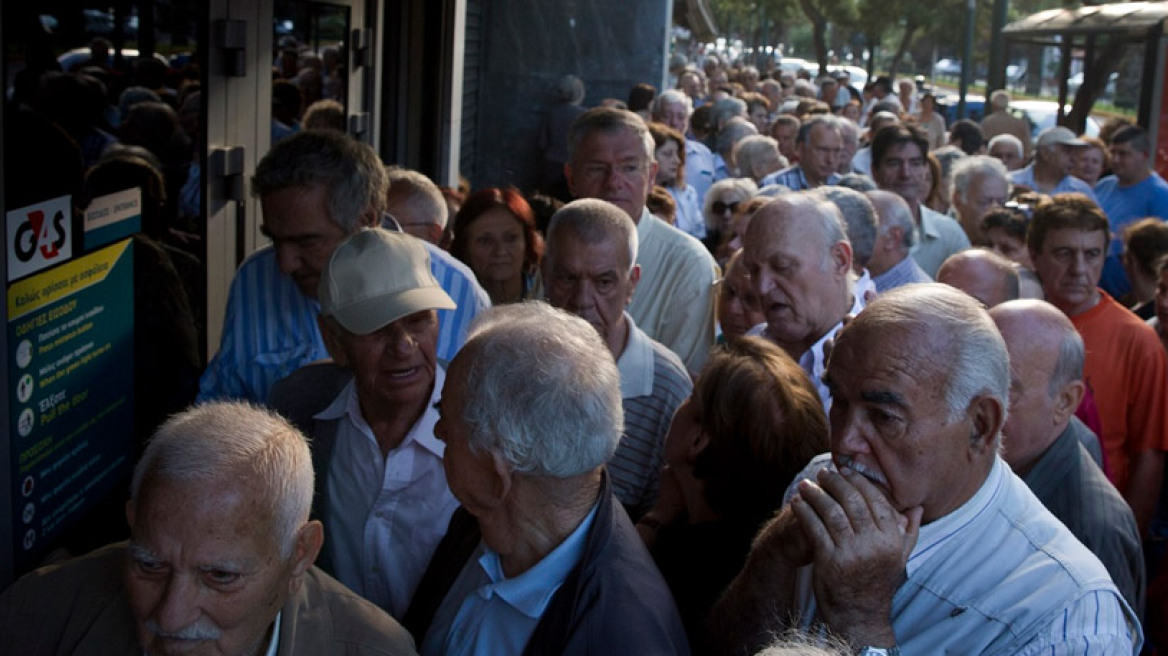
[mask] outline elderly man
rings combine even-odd
[[[854,291],[850,278],[852,267],[852,249],[841,214],[835,206],[816,194],[797,193],[783,195],[768,203],[754,215],[747,229],[743,258],[768,322],[760,333],[775,342],[797,361],[815,384],[826,409],[831,408],[831,395],[821,378],[826,364],[825,345],[840,328],[845,315],[859,313],[865,304],[862,296]]]
[[[324,539],[321,523],[307,519],[313,491],[313,471],[308,446],[302,435],[279,416],[246,404],[217,402],[200,405],[173,417],[158,430],[136,467],[126,513],[132,536],[129,542],[111,545],[77,559],[28,574],[0,597],[0,642],[10,654],[113,654],[133,656],[181,653],[312,655],[331,653],[364,654],[415,654],[411,638],[393,619],[312,565]]]
[[[1016,136],[1009,134],[999,134],[989,139],[987,147],[987,155],[999,160],[1006,166],[1007,170],[1012,172],[1021,168],[1025,165],[1024,150],[1023,144]]]
[[[455,305],[430,274],[429,257],[420,240],[375,228],[360,231],[337,247],[323,271],[318,296],[321,303],[320,328],[334,363],[306,365],[273,387],[270,404],[309,435],[318,474],[313,514],[323,520],[327,539],[320,567],[395,617],[402,617],[457,504],[447,485],[442,463],[444,448],[432,433],[439,416],[435,408],[446,376],[437,361],[438,311]]]
[[[1114,174],[1099,181],[1094,190],[1101,208],[1108,216],[1113,234],[1101,281],[1101,287],[1116,298],[1130,291],[1131,285],[1120,260],[1123,244],[1119,237],[1126,226],[1142,218],[1153,217],[1168,220],[1168,182],[1150,168],[1151,158],[1151,145],[1147,134],[1142,128],[1133,125],[1122,128],[1113,135],[1109,150]]]
[[[1007,346],[1011,367],[1010,409],[1003,430],[1003,458],[1051,512],[1102,561],[1120,592],[1138,614],[1144,606],[1145,570],[1139,531],[1130,508],[1094,461],[1086,446],[1098,447],[1097,437],[1073,415],[1086,389],[1082,379],[1085,354],[1083,343],[1071,322],[1058,309],[1043,301],[1025,300],[1005,302],[989,311]]]
[[[1029,155],[1030,145],[1030,131],[1026,121],[1011,114],[1008,109],[1011,98],[1008,91],[1000,89],[990,94],[990,105],[991,111],[985,115],[981,122],[982,133],[986,139],[991,139],[997,135],[1006,134],[1013,136],[1025,148],[1020,156],[1024,162]]]
[[[714,139],[715,147],[715,181],[749,174],[740,172],[738,164],[734,159],[733,155],[737,144],[747,137],[757,135],[758,131],[756,127],[744,117],[735,116],[730,118],[717,132]]]
[[[779,114],[771,125],[770,135],[779,143],[779,151],[790,163],[795,164],[799,162],[799,150],[797,146],[797,138],[802,124],[799,118],[788,114]]]
[[[686,136],[685,151],[685,163],[686,183],[694,187],[698,194],[699,206],[703,204],[707,191],[714,181],[714,155],[706,145],[699,141]],[[664,91],[655,98],[650,107],[652,119],[669,126],[683,135],[689,135],[689,121],[692,110],[691,98],[680,91],[671,89]]]
[[[258,164],[251,188],[260,196],[263,212],[261,228],[273,244],[254,253],[239,267],[231,286],[219,349],[200,380],[199,400],[225,397],[267,402],[273,384],[303,365],[329,356],[317,323],[319,308],[317,293],[320,274],[336,246],[363,227],[379,225],[386,202],[387,184],[384,168],[371,147],[333,131],[307,131],[278,142]],[[457,303],[457,309],[440,311],[439,358],[448,362],[460,347],[470,320],[490,302],[469,268],[439,248],[427,243],[433,275]]]
[[[823,186],[814,192],[834,204],[844,220],[847,238],[853,249],[852,271],[855,276],[854,293],[862,297],[870,293],[874,295],[877,291],[867,266],[873,254],[877,235],[878,216],[874,205],[864,193],[849,188],[834,186]]]
[[[641,267],[640,289],[627,310],[642,330],[677,354],[691,371],[700,371],[714,339],[713,302],[713,285],[718,276],[717,265],[710,254],[700,242],[653,216],[644,206],[653,184],[657,167],[654,157],[654,142],[645,125],[635,114],[607,108],[596,108],[587,112],[574,122],[569,135],[569,161],[565,169],[571,192],[577,198],[598,198],[612,203],[624,210],[636,224],[639,246],[636,263]]]
[[[878,227],[872,254],[868,261],[867,267],[877,291],[882,292],[911,283],[932,282],[932,278],[920,268],[910,254],[915,238],[914,224],[912,214],[906,202],[897,194],[881,190],[865,192],[877,211]]]
[[[831,414],[831,453],[815,458],[789,492],[791,501],[759,532],[745,567],[725,593],[712,618],[730,653],[746,653],[789,619],[803,628],[817,622],[842,634],[860,654],[1024,654],[1090,652],[1113,654],[1137,654],[1142,640],[1139,623],[1098,560],[1029,492],[998,455],[999,433],[1005,417],[1010,382],[1008,352],[992,321],[973,299],[943,284],[910,285],[883,294],[837,334],[826,377],[835,399]]]
[[[897,193],[905,200],[913,214],[916,234],[912,255],[920,267],[930,276],[935,276],[942,262],[952,254],[970,247],[969,239],[956,221],[931,209],[924,204],[929,188],[927,177],[929,170],[926,156],[928,152],[927,138],[918,127],[906,125],[895,125],[877,131],[872,144],[873,176],[880,188]]]
[[[840,117],[837,121],[841,136],[841,148],[837,163],[836,173],[842,175],[855,172],[852,162],[860,146],[860,126],[852,120]]]
[[[1012,184],[1024,186],[1036,192],[1049,195],[1071,192],[1083,193],[1095,201],[1095,196],[1089,184],[1069,174],[1074,166],[1075,151],[1088,145],[1066,127],[1056,126],[1045,130],[1038,136],[1034,163],[1010,173]]]
[[[640,267],[636,264],[637,230],[629,216],[612,204],[591,198],[572,202],[554,215],[548,227],[547,249],[541,264],[547,299],[552,306],[577,315],[592,325],[604,340],[619,368],[625,425],[619,444],[608,464],[614,494],[634,519],[648,511],[656,502],[663,459],[664,440],[676,409],[692,392],[692,382],[682,362],[670,350],[641,331],[626,311],[640,277]]]
[[[1007,168],[998,160],[990,156],[976,155],[958,159],[953,165],[951,176],[951,201],[955,216],[972,244],[985,244],[985,239],[981,232],[981,219],[988,210],[1001,206],[1009,199],[1010,187]]]
[[[1020,296],[1020,280],[1016,265],[1011,261],[992,251],[980,248],[974,248],[953,255],[946,259],[937,273],[936,281],[948,285],[965,292],[977,300],[987,309],[1008,301],[1017,300]]]
[[[802,123],[797,138],[798,163],[764,178],[759,185],[781,184],[795,191],[816,188],[826,184],[834,184],[838,179],[837,168],[842,146],[842,138],[838,119],[830,115],[814,115]]]
[[[448,207],[439,187],[427,177],[419,172],[394,166],[386,168],[389,187],[387,198],[386,211],[393,217],[404,232],[432,244],[439,245],[443,242],[448,222]]]
[[[619,443],[622,421],[619,372],[602,338],[584,320],[535,302],[498,308],[485,314],[450,369],[436,433],[447,443],[446,466],[454,493],[462,504],[434,558],[404,623],[420,638],[422,654],[489,653],[498,655],[587,653],[687,654],[686,637],[669,591],[623,509],[614,502],[604,465]]]
[[[1027,247],[1047,300],[1066,314],[1082,336],[1087,350],[1084,377],[1097,402],[1102,428],[1101,438],[1113,482],[1128,502],[1144,534],[1159,498],[1164,466],[1164,451],[1168,449],[1168,358],[1153,329],[1097,287],[1109,238],[1109,222],[1100,209],[1088,199],[1074,193],[1042,202],[1035,211],[1027,235]]]

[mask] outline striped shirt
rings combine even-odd
[[[918,265],[913,257],[906,255],[903,260],[886,271],[872,278],[878,292],[884,292],[908,284],[933,282],[932,278]]]
[[[279,271],[274,249],[268,245],[249,256],[240,267],[231,284],[219,350],[209,364],[200,381],[199,402],[220,398],[243,399],[266,404],[272,386],[304,364],[329,358],[317,322],[320,306],[316,300],[305,297],[291,279]],[[430,256],[431,272],[458,307],[454,310],[437,310],[440,328],[437,355],[441,361],[450,362],[464,341],[468,327],[475,316],[490,305],[489,298],[466,266],[434,245],[423,242]]]
[[[664,463],[663,446],[675,411],[692,392],[692,381],[680,359],[666,347],[648,337],[626,312],[625,317],[629,325],[629,337],[625,348],[617,362],[621,380],[622,406],[624,412],[625,430],[615,452],[608,462],[608,471],[612,481],[614,495],[626,508],[634,520],[652,508],[656,501],[660,481],[659,476]]]
[[[764,177],[759,184],[760,188],[773,184],[780,184],[794,191],[808,190],[812,188],[801,165],[797,164]],[[837,183],[840,176],[833,172],[826,180],[825,185],[833,185]]]
[[[904,654],[992,654],[1005,656],[1049,654],[1138,654],[1143,635],[1135,613],[1121,597],[1103,565],[1041,503],[1001,459],[997,458],[978,492],[956,510],[921,527],[918,540],[906,564],[906,580],[893,596],[890,615],[898,646]],[[809,627],[815,618],[816,604],[811,584],[813,565],[798,570],[796,608],[804,625]],[[815,457],[787,491],[789,496],[798,482],[830,464],[830,453]]]

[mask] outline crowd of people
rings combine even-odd
[[[30,574],[0,596],[0,641],[19,653],[144,652],[423,654],[968,654],[1138,653],[1166,643],[1163,463],[1168,435],[1168,184],[1151,170],[1149,137],[1138,125],[1112,125],[1097,143],[1058,126],[1032,137],[999,90],[984,121],[946,124],[930,91],[882,77],[857,90],[842,69],[815,79],[727,64],[714,56],[674,72],[673,90],[638,84],[628,98],[585,109],[582,81],[563,78],[540,141],[548,149],[540,194],[508,188],[444,189],[418,171],[386,166],[372,148],[339,130],[307,122],[273,142],[250,181],[269,243],[244,260],[231,284],[220,345],[198,382],[198,403],[162,424],[138,461],[127,511],[130,540]]]

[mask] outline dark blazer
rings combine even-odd
[[[554,595],[526,647],[524,654],[621,655],[690,654],[686,635],[670,592],[622,506],[614,501],[609,480],[605,474],[596,516],[586,538],[585,550],[581,560]],[[419,642],[424,638],[439,607],[481,539],[478,522],[460,507],[453,516],[446,536],[437,549],[403,622]]]
[[[123,578],[127,559],[125,542],[110,545],[58,566],[45,567],[23,577],[0,596],[0,645],[5,653],[24,656],[143,656],[138,642],[136,623],[129,606]],[[300,590],[286,601],[282,609],[278,655],[283,656],[314,656],[322,654],[353,656],[404,656],[416,654],[412,639],[397,622],[373,604],[361,598],[314,566],[306,575]]]

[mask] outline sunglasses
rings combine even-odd
[[[736,212],[741,202],[739,201],[735,201],[727,204],[721,201],[716,201],[712,203],[712,209],[714,213],[719,215],[723,214],[728,210],[732,213]]]

